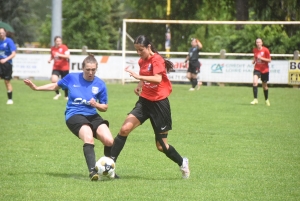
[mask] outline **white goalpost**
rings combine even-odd
[[[225,25],[223,24],[230,25],[253,25],[258,24],[263,25],[261,24],[270,25],[274,24],[287,25],[300,25],[300,21],[207,21],[187,20],[167,20],[147,19],[123,19],[122,41],[122,66],[124,70],[126,66],[125,54],[129,51],[126,51],[126,39],[127,33],[126,29],[127,27],[127,23],[140,23],[161,24],[196,24],[201,25],[205,24],[214,25]],[[125,81],[124,74],[125,76],[125,71],[123,70],[122,81],[122,85],[123,83],[124,85]],[[172,52],[168,52],[168,54],[172,54]]]

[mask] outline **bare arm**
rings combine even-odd
[[[125,71],[129,73],[130,75],[131,76],[138,80],[143,81],[149,82],[153,83],[158,84],[160,83],[162,79],[162,75],[160,74],[156,74],[152,76],[142,76],[137,74],[128,67],[124,69],[126,70]]]
[[[27,79],[26,80],[25,78],[24,83],[28,86],[33,90],[38,91],[54,91],[60,89],[60,87],[56,84],[58,83],[51,83],[44,85],[40,86],[36,86],[31,80]]]
[[[202,49],[203,46],[201,42],[197,39],[196,41],[197,43],[198,48],[201,49]]]
[[[13,51],[9,56],[4,59],[1,59],[1,63],[5,63],[11,59],[15,57],[16,53],[16,51]]]
[[[103,104],[96,102],[96,101],[93,97],[90,101],[90,105],[93,107],[95,107],[98,111],[102,112],[106,112],[108,108],[108,105],[107,104]]]

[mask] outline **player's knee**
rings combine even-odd
[[[163,148],[158,142],[156,145],[158,151],[163,152],[164,152]]]
[[[119,134],[122,136],[128,136],[129,134],[132,130],[132,126],[128,125],[129,124],[124,124],[121,128]]]

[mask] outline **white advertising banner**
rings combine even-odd
[[[252,83],[253,75],[253,69],[252,60],[241,60],[219,59],[200,59],[202,65],[200,74],[197,75],[199,79],[204,82],[242,83]],[[17,54],[13,61],[13,76],[24,77],[35,77],[33,78],[42,77],[48,79],[51,77],[52,67],[53,63],[47,63],[50,55],[36,54]],[[123,61],[121,56],[95,56],[98,62],[98,69],[96,75],[102,79],[113,79],[129,81],[134,81],[135,79],[129,76],[129,74],[124,71],[122,63]],[[269,64],[270,68],[269,83],[278,84],[288,84],[288,73],[289,61],[279,60],[273,61]],[[169,79],[172,81],[188,82],[189,81],[186,77],[187,68],[183,66],[184,59],[173,58],[169,59],[174,63],[175,71],[168,74]],[[71,55],[70,60],[70,72],[82,72],[82,62],[87,55]],[[138,73],[139,69],[138,63],[139,57],[126,57],[125,62],[125,66],[129,66]]]

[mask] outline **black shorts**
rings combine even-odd
[[[78,138],[79,136],[79,131],[84,124],[88,124],[91,128],[92,129],[94,138],[96,138],[96,132],[98,128],[101,124],[106,124],[109,128],[109,122],[106,120],[105,120],[98,114],[87,116],[86,116],[78,114],[71,116],[66,122],[66,124],[71,132],[77,136]]]
[[[265,73],[261,73],[260,71],[256,70],[254,70],[253,73],[253,75],[257,75],[259,79],[260,78],[261,79],[263,83],[267,83],[269,80],[269,72]]]
[[[52,73],[52,75],[57,75],[59,77],[60,75],[62,79],[63,78],[68,74],[69,74],[69,71],[54,70],[53,70]]]
[[[132,111],[129,113],[135,116],[140,122],[142,125],[149,117],[155,134],[157,134],[171,130],[172,130],[172,120],[171,115],[170,104],[168,98],[162,99],[164,100],[154,101],[150,101],[142,97],[140,97]]]
[[[3,64],[1,62],[0,65],[0,77],[5,80],[11,80],[12,78],[12,72],[13,74],[12,68],[12,64],[8,62],[7,62]]]
[[[193,60],[189,61],[189,66],[187,72],[189,72],[193,74],[197,74],[200,73],[200,62],[197,60]]]

